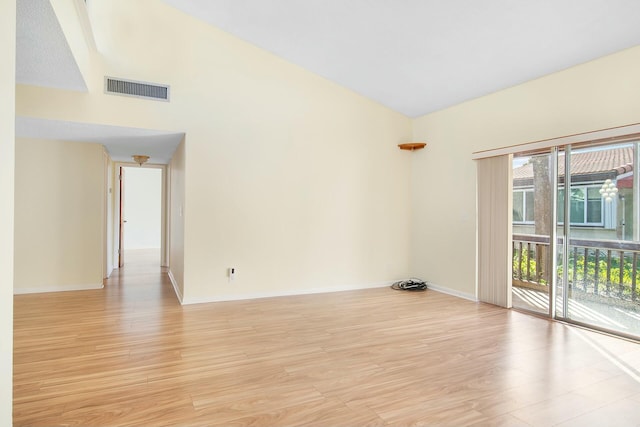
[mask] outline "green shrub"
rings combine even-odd
[[[633,256],[624,256],[621,266],[619,256],[612,256],[610,265],[609,276],[607,281],[607,250],[601,251],[598,260],[597,289],[595,288],[596,278],[596,269],[595,250],[590,249],[585,259],[584,250],[578,252],[574,260],[574,252],[570,251],[568,266],[568,277],[571,284],[579,289],[600,293],[620,294],[620,283],[622,283],[622,296],[630,299],[632,291]],[[546,277],[536,278],[537,266],[535,251],[522,248],[522,256],[519,256],[519,250],[514,250],[512,264],[514,278],[545,285],[549,284]],[[564,265],[559,264],[557,274],[562,278]],[[636,298],[640,299],[640,283],[636,287]],[[639,276],[640,272],[636,270],[636,281],[640,281]],[[529,267],[530,274],[527,278],[527,263]],[[586,264],[586,275],[585,272],[585,262]]]

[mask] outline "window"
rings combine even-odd
[[[513,223],[534,223],[534,194],[533,189],[527,189],[525,190],[513,190]]]
[[[571,193],[570,209],[571,225],[599,226],[604,226],[602,197],[599,191],[601,185],[584,185],[582,186],[573,186]],[[513,223],[520,224],[533,224],[535,216],[534,209],[534,193],[533,189],[517,189],[513,191]],[[564,189],[558,189],[558,224],[564,224]]]
[[[600,185],[592,185],[590,186],[573,186],[571,190],[570,211],[570,219],[572,225],[581,225],[604,226],[602,197],[599,192]],[[564,223],[564,189],[558,189],[558,223]]]

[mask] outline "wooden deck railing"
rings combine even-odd
[[[638,265],[640,250],[640,243],[635,242],[602,240],[570,239],[569,244],[568,276],[569,280],[568,286],[573,289],[596,295],[609,296],[632,301],[640,301],[638,270]],[[549,282],[548,261],[550,252],[548,236],[532,235],[513,235],[513,285],[537,289],[546,288]],[[563,245],[563,238],[558,238],[558,245]],[[562,277],[562,264],[557,274]]]

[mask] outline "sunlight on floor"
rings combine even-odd
[[[593,302],[581,302],[571,299],[568,301],[570,318],[577,321],[602,327],[607,329],[616,330],[629,334],[640,335],[640,313],[632,310],[600,304]],[[544,292],[513,286],[514,307],[527,309],[544,313],[548,313],[548,294]]]

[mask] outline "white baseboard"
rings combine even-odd
[[[428,285],[428,289],[438,292],[476,302],[478,301],[475,295],[469,293],[463,292],[449,288],[437,285],[427,281]]]
[[[94,284],[62,286],[57,285],[51,286],[45,286],[34,288],[28,288],[14,289],[14,295],[25,294],[41,293],[58,292],[73,291],[86,290],[92,290],[101,289],[104,287],[102,282],[98,284]]]
[[[174,291],[181,305],[185,304],[183,300],[184,300],[182,293],[181,293],[176,281],[171,270],[168,271],[168,276],[171,282],[174,289]]]
[[[277,297],[314,294],[338,292],[354,290],[359,290],[386,287],[390,286],[395,281],[383,282],[362,285],[348,285],[324,288],[297,289],[278,291],[241,294],[222,295],[218,296],[189,298],[187,299],[181,299],[181,304],[185,305],[207,303],[229,301],[255,299]]]

